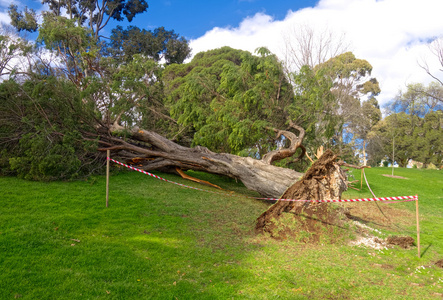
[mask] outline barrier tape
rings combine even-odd
[[[372,198],[350,199],[328,200],[330,199],[320,200],[313,200],[291,199],[269,198],[265,198],[253,197],[241,195],[241,197],[244,197],[252,199],[274,201],[282,201],[313,202],[317,203],[324,202],[322,203],[337,202],[364,202],[381,201],[385,203],[394,203],[403,202],[414,201],[418,200],[418,196],[405,196]],[[106,158],[109,160],[120,165],[147,175],[163,181],[178,185],[182,187],[188,188],[220,195],[231,196],[240,196],[233,194],[216,192],[194,187],[175,182],[161,177],[151,173],[120,162],[109,157]]]

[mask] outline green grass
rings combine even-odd
[[[0,299],[212,299],[440,299],[443,292],[443,271],[432,264],[443,257],[443,238],[442,204],[443,172],[414,169],[396,169],[395,174],[409,178],[405,180],[386,178],[379,174],[390,174],[390,169],[367,169],[366,174],[377,196],[419,195],[421,217],[423,257],[418,260],[416,249],[405,250],[396,248],[383,251],[332,243],[305,244],[290,240],[276,241],[253,233],[254,221],[269,205],[258,200],[207,193],[183,188],[134,172],[118,172],[111,177],[109,207],[105,208],[105,177],[95,177],[88,181],[43,183],[25,181],[9,177],[0,177]],[[208,180],[227,189],[253,195],[235,181],[206,174],[194,173],[204,180]],[[365,188],[360,192],[350,190],[344,197],[371,196]],[[169,179],[201,188],[201,186],[172,175],[161,175]],[[406,211],[416,209],[412,201],[400,204],[393,204]],[[413,219],[405,229],[407,234],[415,235]]]

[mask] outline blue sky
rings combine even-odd
[[[215,27],[229,27],[236,26],[244,19],[248,17],[253,16],[257,13],[263,13],[271,16],[276,20],[283,20],[289,10],[296,10],[307,7],[314,6],[319,1],[315,0],[279,0],[275,1],[263,0],[193,0],[189,1],[181,0],[157,0],[155,1],[147,0],[149,7],[145,13],[136,17],[131,23],[125,22],[115,22],[112,24],[124,26],[132,25],[151,30],[161,26],[165,27],[168,30],[173,30],[188,39],[195,39],[203,35],[208,31]],[[21,7],[27,6],[37,10],[41,8],[41,2],[36,0],[26,1],[16,1],[14,2]],[[1,0],[4,6],[9,6],[9,1],[5,0]],[[106,29],[110,31],[111,27]]]
[[[440,18],[443,7],[443,0],[305,0],[301,1],[293,0],[196,0],[162,0],[152,1],[148,0],[149,8],[145,14],[137,16],[131,25],[150,30],[163,25],[167,30],[172,30],[188,39],[194,55],[201,51],[227,46],[252,52],[259,47],[266,46],[284,62],[289,56],[287,49],[292,46],[300,29],[306,27],[313,29],[317,34],[332,33],[336,36],[345,36],[346,51],[352,51],[358,58],[367,60],[373,67],[372,75],[380,82],[382,92],[377,98],[382,105],[393,99],[400,90],[405,90],[408,83],[429,83],[432,79],[418,64],[426,63],[434,75],[443,80],[442,65],[431,52],[437,38],[443,38],[443,23]],[[0,0],[0,22],[7,23],[11,22],[6,12],[11,0]],[[13,3],[22,8],[28,6],[38,10],[41,6],[39,0],[13,0]],[[113,23],[107,30],[108,34],[118,23]],[[119,23],[124,27],[129,24]]]
[[[296,10],[310,6],[315,6],[317,1],[309,0],[300,1],[294,0],[271,1],[267,0],[204,0],[191,1],[177,0],[162,0],[158,1],[148,1],[149,7],[148,11],[143,15],[136,18],[133,23],[140,27],[152,29],[163,25],[166,29],[173,29],[179,34],[184,36],[188,39],[195,39],[203,35],[208,31],[215,27],[233,27],[238,26],[242,20],[249,16],[253,16],[257,13],[263,13],[271,16],[277,20],[283,20],[289,10]]]

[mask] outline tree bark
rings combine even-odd
[[[271,164],[273,161],[293,155],[301,145],[305,130],[299,127],[300,136],[296,135],[287,131],[277,131],[279,135],[283,135],[291,141],[291,146],[287,149],[272,151],[261,160],[224,153],[215,153],[204,147],[199,146],[192,148],[185,147],[177,144],[154,132],[135,127],[129,133],[130,139],[126,141],[120,138],[109,136],[102,142],[111,146],[99,150],[103,151],[110,150],[116,155],[129,162],[134,159],[141,164],[140,168],[147,171],[154,170],[170,171],[175,172],[176,167],[186,170],[191,169],[226,176],[240,180],[248,189],[256,191],[263,196],[276,198],[280,196],[304,174],[291,169],[278,167]],[[118,125],[114,124],[113,130],[121,129]]]

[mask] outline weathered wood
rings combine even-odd
[[[256,191],[265,197],[279,197],[289,187],[300,178],[303,174],[295,171],[291,169],[278,167],[270,163],[276,159],[271,159],[259,160],[248,157],[242,157],[225,153],[215,153],[204,147],[199,146],[192,148],[185,147],[177,144],[154,132],[135,127],[130,132],[130,138],[135,141],[145,143],[149,147],[136,145],[118,138],[110,138],[114,145],[100,150],[112,150],[120,155],[128,158],[139,157],[150,158],[143,163],[141,169],[148,171],[158,169],[165,171],[174,171],[176,167],[186,170],[190,169],[200,171],[226,176],[240,180],[248,189]],[[301,128],[301,137],[291,136],[300,146],[304,133]],[[297,147],[293,146],[291,151],[295,153]],[[281,134],[289,134],[282,132]]]

